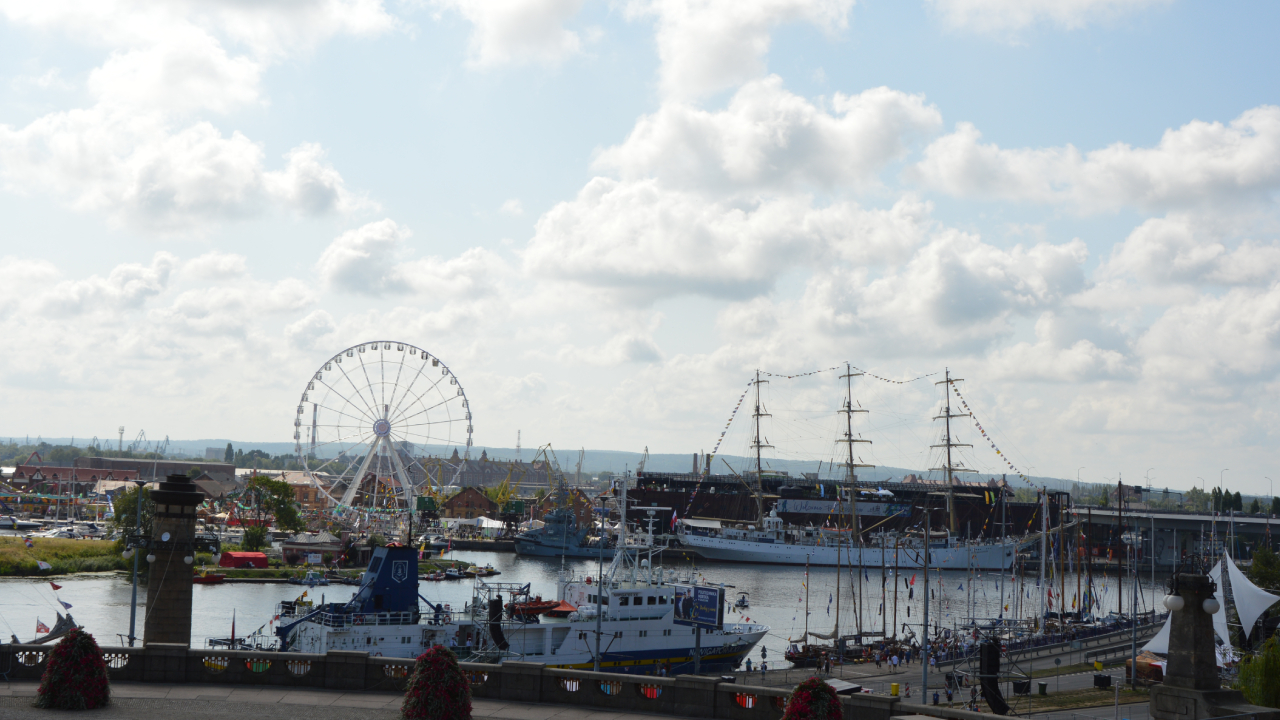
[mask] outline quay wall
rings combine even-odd
[[[508,662],[498,665],[462,662],[461,666],[471,680],[472,695],[477,698],[553,704],[732,720],[780,720],[790,690],[734,684],[733,678],[694,676],[659,677],[548,668],[540,663]],[[365,652],[334,651],[319,654],[193,649],[181,644],[152,643],[143,647],[103,647],[112,681],[182,684],[307,687],[349,691],[403,691],[415,660],[371,656]],[[949,711],[940,715],[941,708],[904,705],[899,698],[880,695],[859,694],[841,699],[846,720],[888,720],[899,714],[928,714],[960,720],[993,720],[996,716]],[[38,682],[43,674],[51,645],[8,644],[0,646],[0,676],[9,681]]]

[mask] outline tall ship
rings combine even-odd
[[[600,578],[565,572],[558,578],[558,603],[545,613],[535,612],[529,584],[475,582],[472,599],[461,610],[430,602],[418,595],[417,552],[412,548],[393,546],[376,548],[358,590],[349,601],[310,606],[293,603],[281,604],[276,649],[316,654],[334,650],[367,651],[376,656],[410,658],[437,644],[453,648],[463,660],[479,662],[531,661],[554,667],[648,674],[662,669],[670,674],[729,671],[738,667],[770,628],[757,623],[725,623],[721,629],[700,631],[675,623],[679,588],[697,585],[692,577],[680,578],[652,565],[655,547],[627,546],[624,529],[619,550]]]
[[[945,422],[941,442],[931,447],[940,451],[941,466],[932,470],[944,472],[945,481],[924,492],[921,503],[899,501],[893,491],[880,487],[864,487],[857,482],[856,469],[871,466],[855,462],[855,444],[871,442],[853,434],[853,415],[868,412],[853,404],[851,379],[860,375],[846,364],[846,397],[840,412],[845,415],[845,431],[840,441],[848,447],[844,481],[836,484],[830,500],[824,500],[828,513],[816,523],[787,523],[785,499],[781,498],[765,513],[762,450],[772,447],[761,440],[760,419],[767,416],[760,403],[760,385],[765,382],[756,373],[753,448],[756,458],[755,474],[744,473],[743,484],[750,482],[757,515],[750,522],[696,517],[675,517],[676,533],[681,546],[708,560],[795,565],[886,567],[892,568],[1011,569],[1021,546],[1034,544],[1034,539],[1011,540],[1002,532],[999,537],[958,539],[957,494],[968,495],[966,486],[956,484],[955,474],[973,472],[956,461],[952,449],[969,445],[955,442],[951,430],[951,419],[968,415],[953,412],[950,400],[951,375],[936,383],[944,388],[943,412],[934,419]],[[947,530],[939,534],[932,530],[937,513],[945,514]],[[878,510],[869,519],[858,515],[865,508]],[[1006,494],[1001,486],[997,497],[1004,504]],[[928,531],[910,532],[909,528],[922,526]]]

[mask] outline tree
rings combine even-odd
[[[1194,511],[1206,511],[1210,508],[1211,499],[1209,495],[1199,488],[1194,487],[1184,494],[1184,504],[1186,509]]]
[[[140,493],[143,501],[141,526],[144,531],[150,531],[154,514],[154,503],[151,499],[149,490],[145,485],[140,488],[137,487],[118,493],[112,502],[114,514],[111,522],[115,527],[128,530],[132,530],[137,523],[138,499]]]
[[[264,511],[274,516],[277,527],[293,532],[300,532],[306,528],[299,515],[292,486],[282,480],[275,480],[263,475],[255,475],[246,482],[246,492],[251,493],[256,501],[260,518]]]
[[[1261,504],[1258,498],[1254,498],[1251,502],[1247,511],[1251,514],[1260,514],[1262,511]]]
[[[249,526],[245,528],[241,545],[243,550],[251,552],[258,551],[267,545],[267,530],[265,526]]]
[[[226,447],[224,454],[224,462],[229,463],[233,463],[235,459],[235,453],[232,444],[229,442]]]
[[[1238,678],[1234,686],[1243,692],[1248,702],[1268,707],[1280,707],[1280,683],[1275,683],[1275,678],[1280,672],[1280,647],[1275,636],[1265,642],[1260,652],[1243,660],[1239,668]]]
[[[188,470],[187,474],[189,478],[195,478],[199,476],[203,471],[200,466],[193,466]]]
[[[1258,548],[1254,554],[1252,562],[1246,573],[1250,580],[1261,588],[1273,591],[1280,590],[1280,556],[1269,548],[1263,546]]]
[[[1275,516],[1280,515],[1280,497],[1273,497],[1271,501],[1270,508],[1270,515]]]
[[[1244,506],[1241,493],[1238,491],[1233,495],[1232,505],[1232,509],[1238,512],[1243,512]]]

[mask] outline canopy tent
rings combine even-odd
[[[1227,567],[1234,603],[1247,639],[1249,638],[1258,618],[1273,604],[1280,601],[1280,597],[1267,592],[1254,584],[1240,571],[1228,554],[1224,559]]]

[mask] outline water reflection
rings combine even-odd
[[[804,630],[806,586],[809,599],[809,628],[828,633],[836,622],[836,569],[816,567],[807,576],[803,567],[696,563],[668,553],[662,562],[668,570],[695,568],[706,581],[725,584],[730,598],[747,591],[752,606],[744,611],[729,610],[726,619],[747,618],[770,625],[773,631],[763,645],[769,649],[769,659],[779,659],[788,637],[799,639]],[[988,572],[969,575],[962,571],[931,572],[930,578],[930,624],[953,628],[971,614],[981,618],[998,617],[1004,604],[1010,608],[1005,617],[1036,615],[1040,601],[1035,578]],[[913,626],[918,634],[924,602],[924,579],[921,571],[886,572],[882,591],[880,569],[864,569],[860,589],[854,571],[846,568],[840,578],[840,624],[842,632],[854,633],[860,613],[864,630],[891,629],[896,612],[898,627]],[[201,648],[207,638],[230,636],[234,616],[237,637],[264,627],[267,633],[278,602],[298,598],[306,588],[281,583],[261,584],[195,585],[193,599],[192,645]],[[61,587],[56,596],[73,606],[72,613],[102,644],[115,645],[129,630],[130,584],[128,575],[112,573],[54,578]],[[12,578],[0,580],[0,618],[4,633],[28,642],[35,634],[37,618],[51,627],[58,605],[48,579]],[[503,573],[493,581],[531,584],[532,593],[554,598],[561,568],[584,575],[597,576],[597,561],[521,557],[507,553],[457,552],[449,557],[493,566]],[[421,582],[419,592],[430,601],[460,607],[470,599],[472,581]],[[1102,613],[1118,608],[1115,572],[1094,575]],[[1165,592],[1161,578],[1153,590],[1149,573],[1139,581],[1139,610],[1145,610]],[[335,585],[307,590],[310,599],[331,601],[351,598],[355,588]],[[1065,579],[1068,610],[1076,591],[1076,575],[1068,574]],[[137,633],[142,634],[146,592],[140,589]],[[1123,606],[1127,612],[1131,602],[1131,584],[1125,580]],[[1055,597],[1064,583],[1053,582]]]

